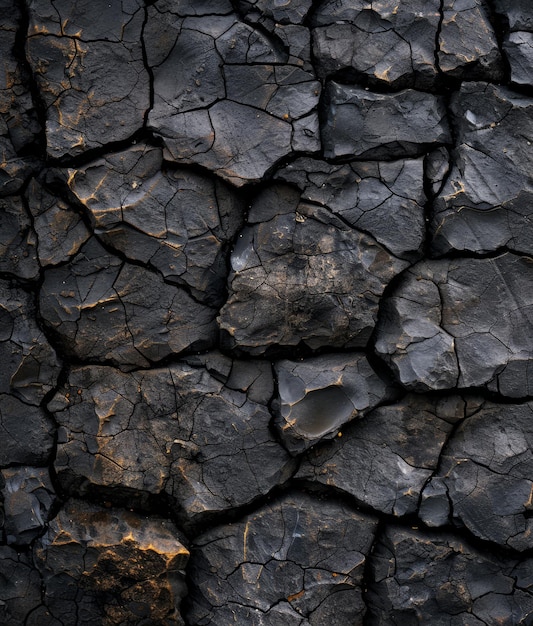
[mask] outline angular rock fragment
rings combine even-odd
[[[447,533],[424,533],[392,526],[387,528],[377,544],[372,556],[370,570],[372,579],[367,596],[371,623],[377,626],[428,624],[439,626],[480,626],[497,623],[509,625],[527,623],[533,609],[533,597],[523,580],[516,584],[516,560],[500,558],[485,551],[481,551]]]
[[[464,421],[449,442],[443,454],[438,474],[433,478],[424,492],[420,515],[434,526],[453,521],[463,524],[475,535],[483,539],[522,551],[533,547],[531,515],[533,486],[533,430],[531,426],[533,415],[533,403],[517,404],[496,404],[486,401],[478,412]],[[440,516],[436,521],[431,515],[434,511]],[[434,503],[433,512],[425,510]],[[444,490],[447,500],[441,495]]]
[[[504,41],[504,50],[511,68],[511,81],[516,84],[523,86],[533,86],[533,80],[532,72],[533,62],[533,32],[514,32],[509,34],[508,38]]]
[[[183,571],[188,561],[189,553],[179,540],[179,531],[170,521],[153,516],[148,518],[119,509],[106,509],[77,500],[69,500],[50,524],[47,532],[38,540],[35,553],[44,584],[44,602],[54,621],[45,623],[86,624],[137,624],[146,623],[183,625],[178,606],[186,592]]]
[[[420,391],[487,385],[491,389],[509,397],[525,397],[533,394],[532,366],[533,352],[533,261],[526,257],[519,257],[508,253],[492,259],[463,259],[422,262],[409,269],[402,278],[395,292],[383,301],[375,345],[377,353],[389,363],[401,383],[408,388]]]
[[[369,234],[396,256],[410,260],[420,257],[425,235],[424,206],[426,199],[423,184],[423,159],[408,159],[389,162],[357,162],[335,165],[319,160],[303,157],[276,171],[275,178],[298,186],[303,201],[324,206],[351,226]]]
[[[124,367],[145,366],[186,350],[209,348],[215,340],[214,310],[197,302],[183,290],[165,283],[162,278],[147,269],[128,263],[109,253],[92,237],[69,264],[47,270],[40,294],[40,310],[45,323],[55,334],[58,342],[67,354],[81,360],[111,361]]]
[[[331,81],[326,88],[325,107],[326,107],[325,122],[321,131],[325,158],[353,157],[369,159],[389,159],[419,155],[426,151],[451,142],[451,137],[446,117],[446,108],[441,97],[409,89],[393,94],[374,93],[359,87],[348,86]]]
[[[136,500],[142,504],[152,495],[167,493],[177,504],[177,511],[185,522],[247,504],[288,479],[294,468],[294,463],[288,454],[275,440],[269,429],[270,415],[265,405],[248,399],[245,393],[230,388],[232,375],[226,387],[220,372],[215,379],[213,365],[208,365],[212,375],[203,367],[193,367],[182,363],[159,369],[141,370],[128,374],[112,368],[93,366],[72,369],[65,387],[54,397],[49,406],[60,428],[55,468],[63,488],[72,493],[112,490],[116,497]]]
[[[437,86],[442,75],[464,79],[483,79],[498,80],[502,74],[501,59],[496,39],[483,5],[479,0],[432,2],[417,0],[399,4],[392,0],[382,0],[371,2],[364,0],[329,0],[320,4],[312,19],[314,50],[319,74],[323,77],[340,73],[352,79],[365,78],[370,84],[383,85],[395,88],[412,87],[427,89]]]
[[[0,189],[0,197],[18,192],[24,184],[25,180],[39,165],[39,159],[31,153],[40,152],[38,144],[40,128],[29,88],[29,78],[21,61],[21,56],[15,52],[19,27],[21,28],[21,13],[19,3],[15,0],[0,0],[0,12],[2,19],[0,25]]]
[[[421,491],[429,478],[437,467],[441,450],[454,424],[465,416],[470,407],[460,396],[450,396],[437,399],[410,394],[398,403],[377,408],[355,422],[343,428],[341,436],[333,441],[322,444],[310,451],[302,464],[296,477],[315,481],[344,491],[352,495],[359,501],[381,512],[398,516],[416,513]]]
[[[239,0],[238,3],[240,7],[245,13],[248,18],[251,12],[256,12],[273,20],[279,24],[302,24],[306,17],[312,6],[312,0],[284,0],[280,3],[279,0]]]
[[[392,256],[372,238],[355,230],[324,208],[302,202],[297,191],[283,185],[274,185],[261,192],[253,204],[248,218],[249,224],[240,234],[231,257],[232,271],[229,277],[230,297],[220,312],[219,323],[225,334],[223,339],[229,347],[260,355],[277,346],[288,347],[301,344],[313,349],[323,346],[352,348],[365,346],[374,327],[379,299],[389,281],[408,264]]]
[[[48,416],[41,408],[27,404],[11,394],[0,393],[0,429],[2,433],[2,443],[0,447],[0,467],[4,467],[12,463],[22,464],[43,463],[48,462],[54,443],[54,425]]]
[[[38,571],[33,567],[31,555],[20,552],[10,547],[0,545],[0,622],[5,626],[19,626],[26,623],[28,618],[41,604],[41,581]]]
[[[225,249],[241,224],[244,208],[234,193],[226,185],[185,169],[162,170],[163,161],[161,149],[137,145],[123,152],[111,154],[82,168],[69,170],[68,185],[76,197],[88,210],[96,232],[102,240],[129,258],[155,268],[170,282],[188,286],[196,299],[218,307],[224,299],[226,272]]]
[[[302,68],[297,60],[291,63],[282,41],[239,20],[236,15],[212,15],[208,17],[185,17],[181,9],[167,2],[149,8],[148,32],[154,35],[147,40],[148,61],[154,72],[154,105],[149,115],[149,126],[164,140],[167,158],[174,161],[200,164],[237,186],[260,179],[282,158],[294,150],[313,152],[319,149],[317,106],[321,87],[312,72]]]
[[[503,87],[482,83],[465,83],[452,98],[451,107],[456,124],[457,146],[453,157],[454,164],[444,187],[434,202],[431,226],[433,233],[432,252],[438,256],[456,250],[483,253],[505,248],[529,254],[533,244],[532,210],[533,186],[532,164],[533,160],[533,99]]]
[[[145,114],[150,105],[149,75],[143,63],[143,52],[140,43],[145,15],[142,2],[134,0],[118,5],[110,3],[93,3],[82,0],[71,2],[67,0],[27,0],[30,17],[27,45],[27,54],[46,109],[46,129],[47,151],[50,157],[74,156],[109,143],[127,139],[143,126]]]
[[[48,469],[24,466],[0,470],[0,490],[3,495],[5,520],[3,526],[8,544],[28,545],[43,531],[48,520],[51,508],[55,500],[55,494]]]
[[[63,200],[52,193],[46,186],[35,179],[31,179],[26,192],[28,206],[33,219],[33,225],[35,232],[39,234],[37,241],[37,255],[41,266],[57,265],[71,259],[90,236],[90,232],[83,221],[81,215]]]
[[[361,417],[378,404],[392,397],[393,389],[390,384],[376,373],[362,352],[348,355],[326,355],[299,361],[282,360],[274,364],[278,382],[278,395],[274,404],[277,414],[275,423],[284,444],[292,454],[296,454],[308,448],[321,439],[335,437],[342,426],[357,417]]]
[[[190,562],[191,584],[191,602],[187,617],[190,623],[209,625],[236,623],[257,626],[268,624],[279,626],[321,625],[325,624],[362,626],[365,612],[362,596],[363,572],[376,528],[376,518],[356,512],[334,501],[318,500],[307,495],[287,495],[247,516],[240,522],[214,528],[196,539]]]
[[[437,59],[438,63],[438,70],[448,77],[457,78],[461,80],[484,80],[499,81],[503,76],[503,66],[501,56],[495,34],[486,10],[486,3],[481,0],[443,0],[442,5],[442,20],[439,26]]]
[[[528,31],[533,32],[533,11],[529,0],[493,0],[495,11],[505,18],[506,24],[511,31]]]
[[[8,281],[0,280],[0,364],[0,394],[12,393],[20,400],[32,406],[28,409],[28,413],[35,414],[34,407],[39,405],[45,395],[55,386],[60,368],[60,364],[53,349],[37,324],[33,295],[16,287]],[[7,408],[4,417],[9,414],[11,406]]]
[[[37,238],[22,200],[18,195],[0,199],[0,271],[21,279],[33,280],[39,276],[39,265],[36,252]]]

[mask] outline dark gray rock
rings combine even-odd
[[[55,501],[55,494],[48,469],[24,466],[0,470],[0,483],[3,501],[5,519],[3,526],[7,544],[28,545],[43,531],[48,520],[51,509]]]
[[[463,80],[484,80],[497,81],[503,79],[503,65],[496,37],[487,12],[487,3],[482,0],[443,0],[442,5],[442,21],[439,28],[437,57],[439,70],[446,76]]]
[[[533,240],[531,201],[533,194],[533,179],[531,165],[533,161],[533,99],[499,86],[482,83],[465,83],[452,98],[451,108],[455,119],[457,146],[453,154],[453,166],[447,181],[434,203],[431,226],[433,233],[432,252],[437,255],[446,254],[453,250],[481,253],[506,248],[528,254],[532,250]]]
[[[436,196],[441,190],[446,180],[450,170],[450,151],[445,147],[441,147],[427,154],[424,160],[426,181],[429,187],[430,196]]]
[[[437,626],[480,626],[496,623],[509,626],[527,622],[533,610],[533,597],[524,584],[516,585],[516,560],[500,558],[486,551],[477,549],[448,533],[422,533],[417,530],[393,527],[387,528],[380,538],[372,555],[370,570],[372,579],[367,596],[370,616],[369,623],[376,626],[431,624]]]
[[[352,424],[346,426],[334,441],[321,444],[307,454],[296,477],[310,480],[339,489],[354,496],[357,500],[381,512],[398,516],[416,513],[421,492],[428,479],[436,469],[442,447],[456,422],[464,417],[468,409],[467,403],[460,396],[451,396],[437,399],[410,394],[398,403],[377,408]]]
[[[27,618],[41,605],[41,581],[38,571],[33,567],[31,556],[27,554],[18,552],[10,547],[0,545],[0,622],[6,626],[19,626],[26,623]]]
[[[43,464],[49,462],[53,448],[55,430],[52,421],[41,408],[27,404],[13,395],[0,393],[0,428],[2,432],[2,444],[0,448],[0,467],[5,467],[12,463],[23,464]]]
[[[56,336],[65,353],[82,360],[111,362],[126,367],[145,366],[186,350],[204,349],[212,346],[215,338],[214,310],[197,302],[182,289],[165,283],[160,276],[142,267],[125,262],[105,250],[95,239],[91,237],[69,264],[47,270],[40,294],[40,309],[45,323]]]
[[[11,393],[24,402],[33,406],[28,409],[30,413],[36,413],[32,407],[38,406],[46,394],[55,386],[60,368],[60,364],[53,349],[37,324],[34,295],[15,287],[11,282],[0,280],[0,364],[0,393],[5,394]],[[9,414],[9,406],[5,414]]]
[[[166,157],[174,161],[200,164],[237,186],[260,179],[281,159],[294,150],[317,151],[319,146],[317,105],[320,93],[320,84],[311,72],[301,67],[302,62],[297,59],[291,63],[281,39],[240,21],[236,15],[182,18],[179,8],[161,3],[148,9],[150,34],[147,47],[148,59],[154,73],[154,106],[149,115],[149,126],[164,140]]]
[[[251,626],[282,625],[362,625],[366,607],[362,599],[363,572],[376,528],[376,518],[362,514],[334,501],[318,500],[307,495],[285,496],[267,505],[237,523],[218,527],[198,537],[191,553],[190,580],[192,602],[187,616],[190,623],[208,625],[236,623],[245,623]]]
[[[504,19],[506,24],[511,31],[528,31],[533,32],[533,11],[531,3],[527,0],[493,0],[493,4],[497,13],[499,13]]]
[[[108,143],[127,139],[143,126],[145,114],[150,105],[149,75],[144,65],[142,49],[139,43],[143,29],[144,9],[140,0],[130,0],[119,7],[110,3],[96,4],[86,0],[57,0],[26,0],[30,14],[30,21],[27,44],[27,54],[46,109],[46,128],[47,150],[49,156],[77,155],[91,149],[99,148]]]
[[[73,495],[85,490],[104,493],[110,489],[119,497],[144,502],[148,496],[166,493],[171,496],[184,523],[249,503],[289,478],[294,469],[294,462],[269,431],[271,417],[265,405],[248,399],[245,392],[233,390],[239,377],[241,388],[247,384],[230,363],[228,387],[223,384],[224,373],[211,362],[205,368],[176,363],[164,369],[139,370],[128,375],[112,368],[91,366],[73,369],[65,386],[48,405],[60,427],[55,468],[63,488]],[[265,378],[264,384],[272,383],[272,375],[256,374],[254,379]]]
[[[389,162],[352,162],[348,164],[334,165],[321,160],[302,157],[278,170],[274,178],[295,185],[301,190],[301,200],[326,207],[349,225],[372,236],[395,256],[410,260],[420,258],[425,235],[424,206],[426,199],[423,186],[423,159],[408,159]]]
[[[377,405],[392,398],[394,391],[389,382],[380,377],[371,366],[362,352],[346,355],[326,355],[299,361],[282,360],[276,363],[275,368],[278,384],[278,394],[274,404],[277,416],[274,422],[285,446],[293,454],[300,453],[322,439],[329,439],[338,435],[341,427],[355,418],[360,418]]]
[[[232,271],[229,277],[230,296],[220,313],[219,321],[225,345],[254,354],[263,354],[270,348],[296,346],[301,343],[313,349],[323,346],[351,348],[365,346],[374,327],[380,295],[393,277],[406,267],[407,263],[395,258],[370,237],[355,230],[324,208],[302,202],[298,192],[283,185],[275,185],[266,189],[255,199],[249,214],[249,225],[241,233],[231,257]]]
[[[38,540],[35,552],[44,587],[43,600],[49,612],[57,621],[41,621],[40,623],[89,625],[100,624],[107,626],[114,624],[165,624],[177,626],[184,625],[178,610],[181,600],[186,593],[183,571],[188,561],[189,553],[180,540],[179,531],[171,521],[153,516],[149,518],[119,509],[106,509],[78,500],[69,500],[50,523],[47,532]]]
[[[31,153],[38,153],[39,134],[40,128],[29,88],[29,77],[21,60],[21,55],[15,51],[18,32],[22,25],[22,18],[19,3],[15,0],[0,0],[0,12],[2,19],[0,25],[0,152],[1,156],[0,169],[0,197],[18,192],[28,177],[39,165],[39,158]]]
[[[440,145],[450,143],[451,138],[446,117],[446,110],[443,99],[437,96],[409,89],[393,94],[375,93],[359,87],[347,86],[331,81],[327,86],[325,96],[326,119],[321,131],[325,158],[350,157],[387,160],[408,156],[416,156]]]
[[[312,0],[282,0],[282,3],[278,0],[239,0],[238,4],[249,20],[249,13],[258,13],[271,19],[280,24],[301,24],[303,23],[313,4]]]
[[[125,151],[109,155],[82,168],[69,171],[68,187],[88,211],[95,230],[102,240],[127,257],[157,269],[167,281],[188,286],[195,298],[207,304],[218,306],[224,301],[226,276],[226,248],[242,224],[244,205],[226,185],[185,169],[162,170],[162,150],[142,145],[137,145]]]
[[[33,222],[33,228],[39,235],[36,245],[39,264],[43,267],[54,265],[68,261],[74,256],[89,237],[90,233],[79,212],[49,190],[45,184],[32,178],[25,193]]]
[[[29,280],[35,280],[39,274],[39,265],[37,257],[37,239],[28,214],[20,196],[13,196],[5,198],[0,198],[0,271],[17,278]]]
[[[533,358],[533,335],[531,331],[531,313],[533,302],[533,262],[528,258],[507,253],[493,259],[461,259],[423,262],[412,267],[403,276],[395,291],[382,304],[375,345],[377,353],[389,363],[400,382],[408,388],[419,391],[484,386],[510,397],[530,396],[533,391],[531,362]]]
[[[533,32],[511,32],[504,43],[504,51],[511,67],[511,81],[517,85],[526,86],[533,86],[533,78],[532,74],[533,60]]]
[[[478,412],[464,421],[449,442],[442,456],[439,471],[429,484],[428,491],[424,491],[423,502],[430,506],[433,501],[441,514],[448,513],[448,520],[442,519],[441,523],[453,521],[464,525],[475,535],[483,539],[522,551],[533,547],[531,515],[533,486],[533,456],[531,449],[533,442],[533,403],[501,405],[485,402]],[[449,503],[447,512],[445,502],[441,494],[443,487],[446,492]]]

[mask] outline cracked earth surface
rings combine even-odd
[[[0,0],[0,589],[1,626],[155,625],[210,626],[476,626],[533,624],[533,140],[533,7],[526,0]]]

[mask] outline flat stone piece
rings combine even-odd
[[[351,228],[324,208],[301,202],[297,191],[277,184],[265,190],[253,202],[249,216],[250,224],[240,234],[231,257],[232,272],[229,277],[230,297],[220,312],[219,325],[226,334],[222,337],[227,346],[255,354],[262,354],[271,348],[296,346],[301,343],[313,349],[323,346],[352,348],[365,346],[373,329],[380,295],[392,277],[406,267],[407,263],[395,258],[370,237]]]
[[[7,546],[0,545],[0,597],[2,601],[0,605],[0,619],[2,624],[6,626],[18,626],[25,623],[30,614],[38,608],[41,603],[41,583],[39,572],[33,567],[31,556]]]
[[[35,280],[39,274],[39,266],[36,247],[37,239],[29,217],[20,196],[12,196],[5,198],[0,198],[0,272],[22,279]]]
[[[296,477],[314,481],[349,493],[362,503],[384,513],[399,516],[416,513],[421,492],[428,479],[437,468],[440,454],[454,423],[465,416],[467,404],[460,396],[450,396],[437,399],[410,394],[401,401],[394,404],[377,408],[351,424],[345,426],[334,441],[322,443],[307,454]]]
[[[12,463],[25,464],[43,464],[48,462],[54,446],[54,436],[55,430],[52,421],[42,409],[22,401],[13,395],[5,393],[0,393],[0,429],[2,433],[2,442],[0,446],[0,467],[5,467]]]
[[[40,234],[37,241],[37,255],[40,266],[58,265],[71,259],[79,250],[89,237],[90,233],[79,212],[48,189],[47,184],[32,178],[26,191],[26,196],[30,213],[33,219],[33,225],[35,232]]]
[[[281,159],[294,150],[317,151],[320,145],[317,108],[321,87],[311,70],[301,68],[302,60],[289,58],[282,40],[239,20],[236,14],[193,18],[180,16],[180,10],[167,5],[148,8],[150,28],[154,35],[147,40],[148,61],[154,72],[154,104],[148,119],[150,128],[164,140],[166,158],[183,163],[198,163],[237,186],[259,180]]]
[[[0,393],[7,394],[11,393],[24,402],[33,406],[38,406],[45,395],[55,386],[60,368],[60,363],[55,353],[37,324],[33,295],[16,287],[10,281],[0,280],[0,364]],[[35,410],[29,409],[30,414]]]
[[[533,61],[533,32],[514,32],[509,34],[508,38],[504,42],[504,50],[511,67],[511,81],[518,85],[529,86],[533,86],[533,77],[532,73]]]
[[[527,619],[533,609],[533,599],[524,582],[515,585],[517,560],[500,558],[484,550],[479,550],[448,533],[421,532],[414,530],[389,526],[380,538],[373,553],[370,567],[371,577],[367,598],[371,623],[377,626],[389,626],[393,624],[430,624],[437,626],[481,626],[492,623],[496,619],[502,624],[517,624]]]
[[[19,3],[15,0],[0,0],[0,12],[2,19],[0,25],[0,152],[1,156],[0,169],[0,197],[18,192],[27,178],[39,165],[39,159],[29,154],[37,151],[38,137],[40,129],[29,86],[29,78],[20,57],[15,52],[18,31],[21,25],[21,13]]]
[[[505,18],[511,31],[528,31],[533,32],[533,11],[531,3],[527,0],[494,0],[494,10]]]
[[[37,563],[44,582],[44,602],[53,617],[66,624],[100,624],[139,623],[183,624],[179,612],[179,604],[186,591],[183,572],[190,554],[179,539],[179,531],[171,521],[153,516],[147,518],[125,510],[103,508],[78,500],[69,500],[49,525],[47,532],[38,540],[35,551]]]
[[[42,533],[48,520],[51,508],[55,501],[55,494],[48,468],[42,468],[23,466],[0,470],[0,490],[2,494],[5,519],[3,525],[7,543],[21,546],[28,545],[38,536]]]
[[[531,518],[533,483],[533,455],[531,451],[533,440],[533,430],[531,424],[533,413],[533,403],[497,405],[486,401],[477,413],[464,421],[449,442],[443,454],[438,474],[429,484],[444,485],[453,513],[453,520],[464,525],[475,535],[483,539],[522,551],[533,547]],[[431,485],[426,499],[433,498]]]
[[[108,252],[92,237],[69,264],[47,270],[40,294],[40,308],[46,325],[56,334],[58,342],[69,355],[85,360],[110,361],[123,367],[146,366],[174,354],[189,350],[209,348],[215,340],[214,310],[197,302],[182,289],[164,282],[160,276],[142,267],[124,262]]]
[[[533,196],[533,99],[505,88],[484,83],[465,83],[452,98],[451,108],[456,120],[457,147],[454,153],[454,163],[448,180],[434,203],[431,224],[433,234],[432,251],[439,256],[454,250],[482,253],[504,248],[528,254],[532,250],[533,238],[531,200]]]
[[[441,97],[409,89],[392,94],[386,94],[371,92],[362,88],[344,85],[330,80],[326,89],[325,100],[326,111],[325,122],[322,128],[322,139],[325,158],[352,157],[371,159],[388,159],[419,155],[431,149],[451,142],[444,102]]]
[[[503,79],[503,66],[497,40],[486,9],[487,3],[480,0],[445,0],[442,4],[442,19],[438,35],[438,47],[437,56],[439,70],[446,76],[466,80],[484,80],[497,81]]]
[[[484,79],[497,80],[502,77],[501,59],[496,38],[482,4],[477,0],[463,1],[447,0],[443,3],[416,0],[399,4],[392,0],[382,0],[371,2],[364,0],[329,0],[319,5],[312,18],[314,50],[319,76],[324,77],[343,73],[347,78],[367,80],[369,84],[397,88],[413,87],[423,89],[433,88],[441,82],[442,75],[465,79]]]
[[[139,44],[143,30],[144,10],[140,0],[125,0],[119,7],[109,3],[94,3],[87,0],[33,0],[27,3],[30,17],[27,45],[27,55],[46,108],[46,128],[47,152],[50,157],[75,156],[91,149],[99,148],[108,143],[127,139],[143,126],[145,113],[150,105],[149,76],[143,62],[142,48]]]
[[[312,6],[312,0],[277,0],[239,0],[238,3],[241,9],[247,12],[257,12],[274,20],[275,22],[283,24],[300,24],[304,21]]]
[[[117,498],[133,498],[142,503],[148,496],[167,493],[177,502],[177,511],[185,522],[247,504],[288,479],[294,469],[294,462],[269,431],[271,417],[266,405],[248,399],[246,393],[225,386],[221,374],[210,374],[204,366],[192,367],[182,363],[159,369],[141,370],[127,374],[113,368],[91,366],[72,369],[65,387],[57,393],[49,405],[60,428],[55,468],[62,486],[73,495],[82,489],[102,493],[111,488]]]
[[[425,235],[424,206],[426,199],[424,190],[423,159],[405,159],[389,162],[354,162],[334,165],[321,160],[302,157],[277,171],[275,179],[299,186],[302,200],[323,206],[353,227],[369,234],[396,256],[410,260],[421,257]]]
[[[285,496],[245,517],[242,521],[210,530],[196,539],[190,562],[191,603],[188,615],[189,623],[211,625],[235,622],[259,626],[265,624],[288,625],[352,624],[362,626],[365,607],[362,598],[363,571],[376,529],[376,518],[359,513],[336,501],[318,500],[308,495],[296,494]]]
[[[528,258],[507,253],[492,259],[461,259],[423,262],[410,268],[402,278],[395,292],[383,302],[376,338],[376,351],[393,369],[398,379],[405,387],[419,391],[483,386],[509,397],[524,397],[533,395],[533,386],[531,362],[533,358],[533,262]]]
[[[426,88],[434,84],[437,77],[437,70],[435,66],[435,40],[440,18],[438,3],[430,3],[418,0],[398,4],[388,0],[369,2],[362,0],[329,0],[320,4],[312,18],[314,49],[319,74],[323,77],[343,71],[356,77],[365,77],[374,82],[399,88],[408,86]]]
[[[233,191],[224,184],[185,169],[162,170],[162,150],[139,144],[122,152],[110,154],[82,168],[69,170],[68,187],[89,212],[96,232],[102,240],[127,257],[157,269],[167,281],[188,286],[196,299],[215,306],[222,304],[225,293],[226,271],[225,249],[241,224],[244,207]]]
[[[291,453],[296,454],[303,451],[322,439],[335,437],[343,425],[356,418],[360,418],[379,403],[391,398],[393,390],[389,383],[377,374],[362,353],[346,355],[326,355],[299,361],[282,360],[276,363],[275,368],[278,384],[278,395],[274,404],[277,414],[275,424],[284,444]]]

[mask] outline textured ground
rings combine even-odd
[[[200,626],[510,626],[533,624],[533,4],[525,0],[0,0],[0,624],[4,626],[175,625]]]

